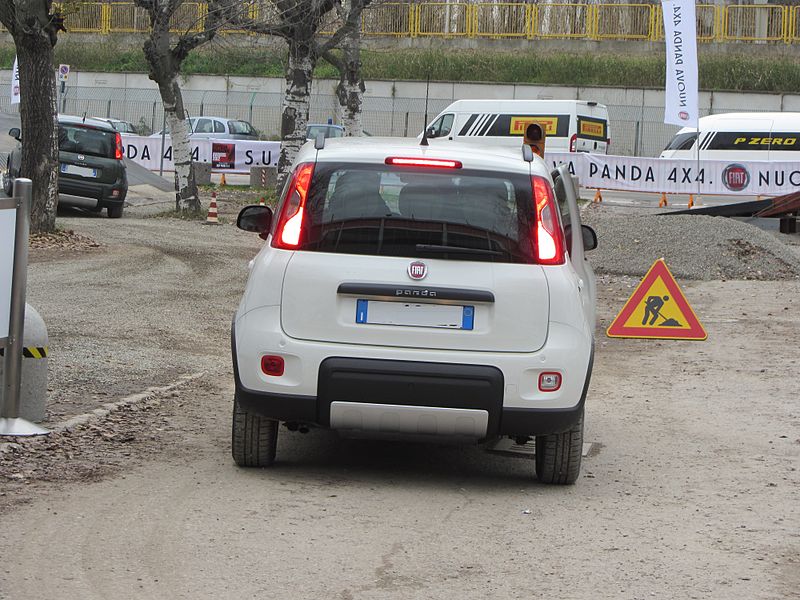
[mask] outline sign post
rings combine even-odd
[[[70,70],[70,65],[66,64],[60,64],[58,71],[58,80],[60,84],[61,106],[61,111],[62,113],[66,111],[66,83],[69,76]]]
[[[7,329],[0,325],[0,344],[4,345],[4,372],[2,404],[0,408],[0,435],[15,436],[45,435],[49,431],[19,417],[19,401],[20,397],[26,288],[29,227],[29,209],[32,197],[32,180],[18,177],[14,183],[14,198],[0,200],[0,226],[10,231],[0,230],[4,234],[0,239],[7,240],[8,245],[13,248],[13,263],[11,269],[11,284],[7,285],[7,265],[0,263],[0,277],[4,277],[5,281],[0,281],[0,295],[10,296],[7,303],[0,296],[0,321],[7,323]],[[11,210],[15,213],[13,232],[11,231],[10,220],[4,215]],[[11,252],[1,252],[4,257]],[[8,306],[6,315],[2,309]]]

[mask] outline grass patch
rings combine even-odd
[[[363,51],[362,56],[364,77],[368,80],[411,80],[460,81],[595,86],[663,88],[665,66],[663,56],[617,55],[597,53],[543,53],[532,51],[453,51],[437,50]],[[701,89],[706,90],[762,91],[769,92],[800,92],[800,62],[793,56],[756,57],[748,55],[745,47],[739,55],[704,55],[701,46],[699,63]],[[191,53],[184,63],[183,75],[202,74],[284,77],[287,55],[282,51],[260,48],[239,48],[213,43]],[[56,63],[69,63],[76,71],[147,72],[147,66],[141,47],[124,46],[112,38],[102,44],[88,44],[81,40],[62,39],[55,48]],[[332,66],[321,59],[314,73],[317,78],[335,78],[339,75]],[[0,46],[0,67],[11,68],[14,56],[13,45]]]

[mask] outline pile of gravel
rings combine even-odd
[[[779,239],[777,235],[762,230],[750,224],[728,218],[697,215],[645,215],[625,214],[597,205],[587,205],[582,212],[584,223],[593,227],[598,234],[599,247],[587,255],[596,272],[602,274],[644,275],[656,259],[664,258],[672,273],[678,278],[703,280],[729,279],[752,280],[800,279],[800,252]]]

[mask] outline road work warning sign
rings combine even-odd
[[[683,340],[706,340],[707,334],[662,258],[654,263],[606,332],[609,337],[670,339]]]

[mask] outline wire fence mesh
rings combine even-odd
[[[164,127],[164,113],[157,89],[68,86],[59,106],[61,113],[120,119],[133,123],[144,134],[157,133]],[[610,119],[611,153],[620,155],[657,156],[679,128],[663,123],[664,106],[643,104],[644,94],[633,94],[639,101],[626,99],[628,95],[611,91],[610,98],[619,98],[619,102],[607,103]],[[215,116],[249,121],[265,139],[279,139],[283,94],[233,90],[219,91],[185,90],[183,94],[187,116]],[[429,98],[426,103],[424,96],[365,96],[363,104],[363,127],[370,135],[410,137],[418,135],[428,123],[459,96],[455,88],[451,98]],[[338,104],[331,84],[329,93],[318,93],[311,96],[310,123],[325,123],[329,118],[336,121]],[[713,100],[714,111],[701,110],[701,114],[758,110],[746,94],[729,94]],[[0,95],[0,112],[17,112],[17,105],[10,105],[9,96]],[[577,96],[584,95],[586,100],[597,100],[597,92],[590,88],[579,88]],[[765,105],[762,110],[771,109]]]

